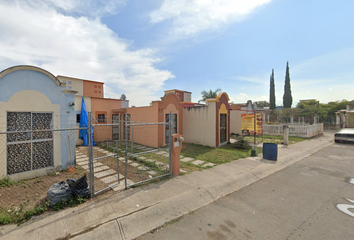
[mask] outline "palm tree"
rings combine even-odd
[[[206,102],[204,101],[208,98],[215,98],[217,97],[219,92],[221,92],[221,88],[218,88],[214,91],[211,90],[211,88],[208,92],[204,90],[201,92],[202,98],[202,99],[198,101],[200,102]]]

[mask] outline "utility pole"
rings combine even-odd
[[[257,156],[257,152],[256,139],[256,110],[255,112],[254,104],[252,104],[253,111],[254,117],[254,142],[253,149],[251,151],[251,156],[255,156],[253,157]]]

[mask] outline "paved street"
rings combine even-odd
[[[345,199],[354,200],[354,185],[349,183],[350,178],[354,178],[354,144],[334,144],[284,169],[231,194],[224,198],[188,214],[177,220],[170,223],[165,226],[143,236],[138,240],[161,239],[310,239],[332,240],[337,239],[354,239],[354,224],[353,209],[347,214],[337,209],[337,204],[346,204],[342,207],[354,207],[354,204]]]

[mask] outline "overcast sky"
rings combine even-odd
[[[305,0],[144,0],[0,0],[0,70],[16,65],[24,64],[37,66],[45,69],[56,75],[62,75],[105,82],[105,97],[118,98],[124,92],[132,105],[146,105],[164,95],[163,90],[178,89],[192,92],[192,101],[197,102],[201,97],[200,91],[219,88],[228,93],[230,100],[236,103],[251,100],[269,100],[269,77],[274,67],[277,105],[282,105],[286,63],[289,60],[292,95],[294,100],[293,108],[300,99],[317,99],[324,103],[341,99],[354,100],[354,33],[353,29],[354,17],[354,0]]]

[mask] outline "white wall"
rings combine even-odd
[[[81,111],[82,103],[82,96],[75,95],[75,110],[77,111]],[[86,110],[87,112],[91,112],[91,97],[84,97],[85,104]]]
[[[216,147],[216,114],[215,103],[211,102],[208,106],[196,107],[189,107],[183,109],[183,135],[185,142],[189,143],[193,143],[212,147]]]
[[[238,134],[241,135],[242,133],[242,122],[241,117],[242,111],[232,110],[230,112],[230,133]]]
[[[191,93],[184,92],[184,102],[191,102]]]
[[[129,100],[124,100],[123,102],[122,100],[121,108],[129,108]]]
[[[68,84],[68,80],[69,82],[70,80],[72,89],[69,90],[79,91],[76,93],[76,95],[83,96],[83,82],[85,81],[78,79],[74,79],[69,77],[61,76],[57,76],[58,79],[62,82],[64,82],[65,81],[67,85],[65,88],[68,89],[69,85]]]

